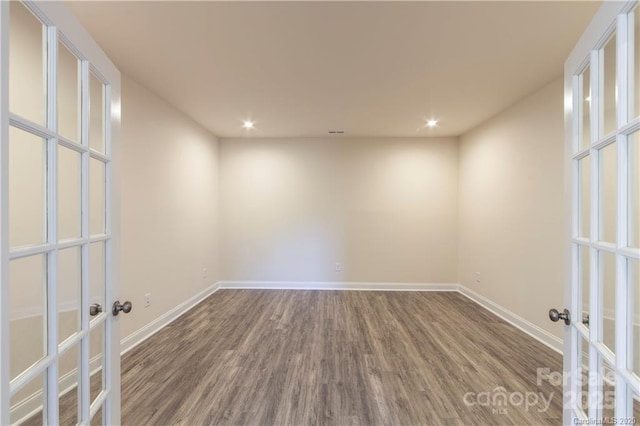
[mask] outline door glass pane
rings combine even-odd
[[[603,342],[613,353],[615,350],[615,281],[616,277],[615,262],[615,255],[608,252],[599,252],[600,263],[599,284],[602,289],[603,299],[602,303],[603,311],[602,328],[603,326]]]
[[[10,319],[10,374],[11,380],[44,357],[46,353],[46,343],[44,333],[46,322],[45,314],[46,290],[46,262],[44,254],[9,261],[9,297]]]
[[[19,129],[10,126],[9,133],[9,210],[10,246],[15,247],[42,244],[45,240],[45,209],[46,187],[46,149],[45,141],[41,138]]]
[[[58,146],[58,234],[59,240],[71,239],[81,237],[81,154],[77,152],[62,146]]]
[[[632,342],[629,343],[633,347],[632,366],[632,371],[640,378],[640,262],[628,258],[627,263],[627,271],[628,287],[633,295],[633,307],[632,309],[633,315],[632,319],[633,323]]]
[[[628,164],[629,168],[628,173],[628,240],[628,246],[637,248],[640,247],[640,132],[634,132],[628,138]]]
[[[581,296],[582,317],[589,315],[590,309],[589,310],[590,296],[589,298],[590,290],[590,251],[588,247],[578,245],[579,277]],[[588,327],[588,323],[583,324]]]
[[[602,54],[604,75],[602,80],[604,85],[603,90],[603,131],[601,131],[601,136],[611,133],[617,128],[616,117],[617,86],[616,65],[616,36],[614,34],[605,45],[601,52]]]
[[[604,419],[611,419],[615,418],[615,395],[617,390],[616,387],[616,377],[615,370],[611,365],[604,361],[603,360],[601,372],[603,381],[602,413]]]
[[[92,72],[90,75],[90,130],[89,138],[90,144],[90,148],[94,149],[100,152],[105,153],[105,107],[105,89],[104,85]]]
[[[90,162],[90,233],[93,235],[100,234],[104,234],[106,229],[105,224],[106,190],[105,189],[106,185],[105,174],[105,164],[98,160],[92,158]]]
[[[10,416],[10,421],[12,425],[20,424],[35,425],[40,425],[44,424],[44,412],[43,410],[46,392],[44,385],[44,375],[38,375],[23,388],[10,398],[11,411]]]
[[[74,425],[78,423],[79,373],[78,362],[80,350],[79,345],[74,346],[59,357],[59,413],[61,425]]]
[[[578,229],[578,236],[580,237],[589,238],[590,232],[590,169],[590,164],[591,158],[588,156],[578,161],[578,220],[579,224]]]
[[[580,149],[583,149],[589,146],[591,142],[591,132],[590,128],[591,122],[590,118],[591,108],[590,74],[590,67],[587,67],[581,77],[582,92],[581,115],[581,123],[580,130],[581,128],[580,141]]]
[[[580,390],[579,406],[586,415],[588,414],[589,390],[589,344],[587,340],[582,337],[578,337],[580,341],[578,359],[578,368],[579,372],[578,379],[581,381],[578,387]]]
[[[640,115],[640,7],[636,7],[632,13],[634,24],[630,27],[634,29],[634,41],[633,43],[634,47],[633,54],[634,59],[632,79],[633,79],[632,91],[630,99],[633,103],[634,107],[629,109],[631,119]]]
[[[77,247],[66,249],[58,251],[58,299],[59,343],[81,329],[80,316],[81,272],[81,249]]]
[[[103,421],[102,408],[100,408],[96,413],[94,417],[91,419],[90,424],[92,426],[99,426],[103,425]]]
[[[103,321],[90,331],[90,358],[91,360],[92,372],[97,368],[103,366],[103,356],[105,340],[105,324]],[[102,369],[91,375],[90,382],[90,401],[93,402],[103,389],[103,372]]]
[[[46,53],[45,34],[45,28],[37,18],[20,2],[10,2],[9,33],[9,99],[9,110],[13,113],[44,126],[46,117],[46,102],[45,57]]]
[[[90,304],[99,303],[105,311],[105,279],[106,275],[105,262],[105,251],[103,242],[89,244],[89,286]],[[97,317],[91,317],[92,320]]]
[[[616,231],[617,221],[616,217],[617,209],[617,150],[616,142],[603,148],[599,151],[600,183],[600,226],[599,228],[600,236],[599,240],[614,243],[616,242]]]
[[[59,42],[58,45],[58,101],[58,130],[61,135],[76,142],[80,142],[80,77],[79,66],[80,62],[68,48],[64,44]]]

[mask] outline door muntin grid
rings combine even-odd
[[[90,291],[92,280],[102,279],[98,297],[105,307],[110,277],[107,266],[111,257],[110,198],[111,153],[110,126],[110,86],[107,81],[35,5],[31,3],[8,2],[0,6],[11,25],[12,11],[41,24],[44,91],[43,120],[39,120],[40,112],[33,114],[19,114],[26,109],[9,110],[9,127],[43,141],[43,160],[42,239],[12,246],[3,255],[6,266],[38,259],[42,265],[41,309],[36,312],[42,319],[41,353],[12,371],[9,387],[11,396],[11,422],[22,420],[13,416],[14,411],[19,412],[19,401],[14,402],[17,396],[24,395],[41,400],[43,423],[58,423],[58,396],[72,390],[62,378],[75,376],[78,390],[78,422],[87,423],[97,412],[102,412],[102,422],[107,420],[108,410],[102,410],[110,395],[109,379],[110,316],[107,311],[89,320],[88,307],[96,295]],[[60,227],[58,213],[65,200],[58,199],[59,191],[60,152],[73,153],[78,158],[80,211],[75,220],[80,220],[78,235],[60,239],[58,233]],[[65,302],[58,299],[61,275],[60,261],[69,250],[77,253],[78,281],[80,285],[74,302],[79,312],[76,327],[70,332],[60,334],[61,314]],[[58,66],[59,52],[77,60],[77,94],[70,99],[77,99],[77,135],[73,136],[73,126],[59,126],[58,118],[61,81]],[[101,212],[91,206],[92,183],[90,179],[91,164],[98,164],[102,171],[97,186],[102,188],[98,205]],[[90,274],[93,268],[90,258],[90,246],[101,246],[100,273]],[[102,384],[97,394],[89,391],[90,374],[98,368],[102,369]],[[76,372],[68,362],[63,365],[57,361],[77,351]],[[91,216],[100,215],[98,231],[91,233],[90,225]],[[90,86],[99,88],[99,101],[92,100]],[[16,77],[14,68],[10,71],[9,94]],[[20,284],[20,277],[14,273],[13,282]],[[100,123],[98,130],[89,123]],[[92,139],[100,139],[100,144],[93,143]],[[58,132],[59,127],[64,128],[63,134]],[[3,153],[11,149],[4,146]]]
[[[579,341],[587,342],[574,359],[586,361],[585,369],[590,372],[588,393],[606,395],[608,391],[615,402],[615,412],[606,406],[604,399],[596,400],[586,408],[575,402],[572,410],[580,417],[598,418],[609,417],[613,414],[618,418],[633,417],[634,395],[640,395],[640,382],[636,367],[640,358],[640,325],[636,319],[640,313],[640,302],[633,266],[640,258],[640,250],[629,244],[636,221],[632,215],[638,211],[636,204],[638,186],[630,177],[639,175],[633,169],[639,162],[632,155],[639,155],[632,145],[640,128],[639,106],[634,96],[638,78],[638,4],[629,3],[609,30],[573,75],[572,189],[572,287],[573,291],[572,312],[577,313],[571,327],[575,328]],[[571,391],[579,395],[581,380],[575,380]],[[590,316],[588,324],[580,323],[582,311]],[[588,287],[582,282],[586,275]]]

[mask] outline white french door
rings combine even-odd
[[[567,216],[567,277],[565,287],[565,303],[570,312],[570,324],[565,328],[564,353],[564,424],[577,424],[579,420],[617,421],[610,424],[632,424],[640,420],[640,203],[640,9],[637,2],[604,2],[565,64],[565,123],[566,193],[571,195],[571,204]]]
[[[120,119],[120,73],[62,3],[2,1],[0,5],[0,383],[0,424],[119,424],[120,418],[119,317],[112,315],[111,306],[118,295],[118,225],[115,163]]]

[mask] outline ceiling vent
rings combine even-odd
[[[328,134],[333,135],[341,135],[345,134],[345,131],[343,130],[330,130],[329,129]]]

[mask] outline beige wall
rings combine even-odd
[[[453,138],[371,139],[319,138],[315,139],[224,139],[220,141],[221,247],[222,278],[233,281],[303,281],[456,283],[457,279],[457,140]],[[342,263],[342,272],[335,272],[335,262]]]
[[[127,77],[123,75],[122,94],[121,170],[121,298],[132,301],[135,309],[121,322],[123,338],[139,329],[220,279],[218,264],[218,144],[217,139],[171,106]],[[151,293],[151,306],[144,308],[145,293]],[[203,269],[207,269],[206,278],[203,278]]]
[[[461,137],[460,142],[459,223],[459,267],[461,284],[486,297],[536,325],[560,337],[563,329],[548,320],[547,313],[550,307],[563,307],[563,155],[563,79],[558,79]],[[480,272],[480,284],[476,282],[475,272]]]

